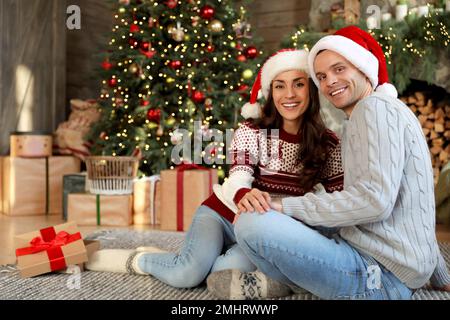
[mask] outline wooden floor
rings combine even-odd
[[[60,216],[55,216],[15,217],[10,217],[0,214],[0,265],[5,264],[15,264],[14,244],[13,243],[14,235],[28,232],[64,223]],[[438,225],[436,229],[438,240],[444,242],[450,242],[450,226]],[[79,227],[81,233],[83,237],[97,230],[111,229],[107,227]],[[158,230],[160,226],[130,226],[123,229],[140,230]]]

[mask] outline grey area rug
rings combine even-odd
[[[56,273],[44,275],[29,279],[21,279],[13,266],[0,266],[0,300],[216,300],[217,298],[208,292],[204,284],[194,289],[177,289],[169,286],[152,277],[145,276],[84,271],[79,278],[69,275]],[[141,246],[156,246],[162,249],[174,252],[178,251],[182,245],[185,234],[172,232],[150,231],[109,230],[97,232],[87,237],[88,239],[101,241],[102,248],[135,248]],[[422,289],[415,292],[413,300],[450,300],[450,293]],[[319,298],[309,293],[287,296],[281,300],[318,300]],[[450,244],[440,244],[442,253],[449,266],[450,264]]]

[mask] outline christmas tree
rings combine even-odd
[[[101,120],[94,125],[89,136],[92,146],[91,150],[94,155],[137,156],[141,159],[140,171],[146,175],[159,173],[163,169],[173,167],[172,149],[188,138],[194,147],[194,139],[200,138],[200,150],[193,151],[191,159],[181,160],[194,162],[193,156],[200,157],[204,165],[218,168],[222,177],[227,171],[225,159],[226,154],[224,141],[215,142],[207,141],[215,131],[224,134],[226,129],[236,128],[240,120],[240,109],[247,99],[252,84],[263,58],[263,53],[258,48],[258,41],[252,37],[250,24],[246,20],[246,12],[244,7],[235,8],[233,1],[223,0],[198,1],[188,0],[179,1],[173,0],[162,1],[150,0],[119,0],[115,23],[106,56],[100,70],[104,82],[100,98]],[[182,129],[189,132],[188,136],[180,134]]]

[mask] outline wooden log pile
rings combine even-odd
[[[415,92],[414,94],[399,98],[414,112],[422,126],[424,134],[427,140],[430,150],[435,182],[436,183],[442,168],[450,159],[450,103],[441,102],[437,103],[432,100],[434,99],[429,98],[422,92]]]

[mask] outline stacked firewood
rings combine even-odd
[[[417,117],[422,127],[430,149],[435,181],[436,182],[442,167],[450,160],[450,104],[445,102],[435,103],[432,99],[427,97],[423,92],[416,92],[413,94],[400,99],[407,104]]]

